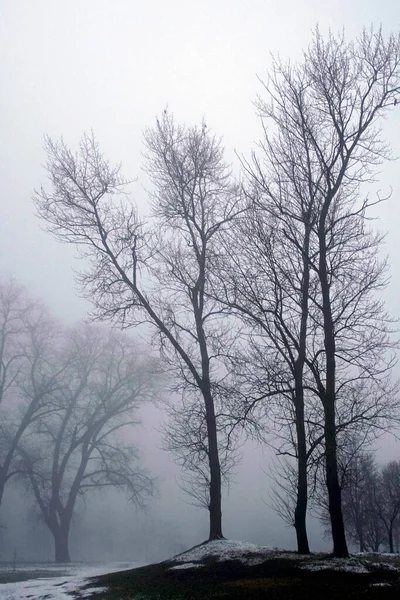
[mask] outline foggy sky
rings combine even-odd
[[[309,41],[314,24],[318,21],[323,34],[330,26],[334,32],[344,27],[349,38],[357,35],[363,26],[382,24],[385,30],[397,29],[400,24],[400,3],[393,0],[340,0],[331,2],[316,0],[120,0],[0,0],[0,7],[0,130],[1,134],[0,155],[1,206],[0,231],[0,273],[14,276],[35,295],[41,297],[57,317],[72,322],[84,317],[89,305],[77,296],[71,268],[78,268],[72,247],[62,246],[41,230],[39,221],[34,215],[31,197],[34,188],[45,182],[43,144],[43,135],[64,136],[68,144],[75,145],[83,131],[93,128],[103,152],[114,162],[122,161],[125,177],[139,179],[131,188],[140,210],[147,211],[144,177],[140,170],[142,132],[167,105],[178,121],[197,123],[204,116],[208,125],[219,135],[223,135],[229,158],[235,149],[246,154],[262,134],[251,102],[262,89],[257,77],[266,77],[271,53],[279,52],[283,58],[297,59]],[[243,519],[250,519],[247,530],[253,541],[288,545],[289,533],[262,501],[267,498],[265,470],[269,462],[268,454],[250,446],[225,505],[225,532],[230,537],[244,536]],[[379,208],[380,228],[389,231],[385,249],[389,256],[392,280],[385,297],[390,311],[399,317],[400,263],[398,244],[400,220],[400,163],[391,163],[382,167],[379,182],[368,191],[373,195],[378,189],[384,195],[393,190],[391,200]],[[152,422],[160,417],[155,414],[145,420],[142,441],[151,469],[164,473],[164,501],[173,514],[185,513],[189,523],[197,519],[204,520],[204,538],[207,532],[205,515],[200,516],[183,503],[175,485],[176,470],[159,447],[159,435],[152,432]],[[400,156],[400,107],[391,116],[384,134]],[[399,458],[399,443],[381,442],[388,458]],[[258,521],[265,512],[269,520]]]

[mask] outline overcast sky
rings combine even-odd
[[[40,230],[31,202],[32,189],[43,180],[43,135],[64,136],[69,143],[75,144],[84,130],[93,128],[105,153],[114,161],[122,161],[127,177],[140,176],[142,131],[167,104],[177,119],[195,123],[204,115],[209,125],[223,136],[229,153],[236,149],[246,152],[260,136],[260,129],[251,103],[261,88],[256,76],[266,76],[271,52],[295,59],[309,42],[311,29],[318,21],[322,30],[345,28],[349,37],[357,35],[363,25],[382,23],[386,30],[399,27],[400,3],[393,0],[341,0],[334,2],[315,0],[108,0],[0,0],[0,128],[1,136],[0,153],[1,209],[0,232],[0,271],[10,271],[36,294],[42,296],[56,313],[70,319],[79,318],[86,310],[85,303],[76,299],[71,268],[72,249],[60,246]],[[383,189],[395,188],[392,201],[382,212],[386,220],[388,209],[399,218],[398,165],[384,169]],[[396,143],[400,126],[400,109],[391,119],[389,131]],[[399,281],[399,263],[393,246],[391,256],[393,278]],[[137,185],[135,195],[139,205],[143,200],[144,192]],[[396,240],[397,228],[392,217],[388,222]]]
[[[251,102],[262,89],[256,76],[266,77],[271,52],[295,60],[310,40],[312,27],[318,22],[322,32],[344,28],[349,38],[357,35],[363,26],[382,24],[386,31],[398,29],[400,21],[400,1],[389,0],[117,0],[0,0],[0,198],[0,273],[13,275],[34,294],[43,298],[57,316],[73,321],[85,315],[88,305],[77,297],[72,272],[74,264],[72,248],[60,245],[40,229],[31,200],[32,191],[45,179],[43,168],[43,135],[63,136],[73,146],[84,130],[93,128],[104,152],[113,162],[122,161],[126,177],[140,177],[142,132],[167,105],[178,121],[196,123],[204,116],[209,126],[223,136],[230,157],[235,149],[246,154],[262,133]],[[394,188],[391,200],[380,209],[381,228],[389,231],[386,248],[390,258],[392,281],[386,296],[390,310],[399,317],[400,263],[398,244],[400,217],[400,163],[383,166],[378,187],[385,193]],[[385,133],[400,156],[400,111],[399,107],[385,126]],[[145,209],[145,192],[137,183],[134,188],[136,202]],[[243,487],[237,492],[239,501],[243,494]]]

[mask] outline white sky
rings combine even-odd
[[[84,316],[88,304],[77,298],[71,267],[77,268],[72,248],[60,245],[42,231],[33,211],[31,193],[44,179],[42,146],[44,133],[56,137],[63,134],[69,143],[75,144],[84,130],[93,128],[104,152],[113,162],[122,161],[127,178],[140,176],[142,132],[167,105],[179,121],[198,122],[204,115],[209,126],[224,138],[230,156],[234,149],[247,153],[261,134],[252,104],[261,87],[255,75],[266,76],[271,51],[295,59],[309,42],[311,29],[318,21],[323,32],[330,27],[335,31],[344,27],[349,38],[358,35],[363,25],[382,24],[386,31],[399,29],[400,1],[390,0],[203,0],[0,0],[0,273],[12,274],[34,294],[43,298],[57,316],[73,321]],[[400,164],[393,163],[382,168],[380,187],[384,192],[393,187],[392,200],[380,209],[381,227],[389,230],[386,248],[390,257],[392,281],[387,293],[388,306],[395,316],[399,316],[400,264],[397,241],[400,222]],[[400,111],[399,107],[385,127],[385,132],[400,156]],[[145,194],[139,184],[133,187],[138,204],[145,207]],[[242,475],[247,485],[254,485],[248,471]],[[238,492],[238,501],[246,496],[242,487]]]
[[[0,271],[11,272],[34,293],[43,297],[58,315],[75,320],[85,312],[85,304],[76,299],[72,278],[72,249],[61,246],[39,230],[38,220],[34,217],[31,196],[33,188],[43,181],[43,134],[62,135],[74,145],[83,131],[93,128],[105,153],[114,161],[122,161],[127,177],[140,175],[142,131],[167,104],[178,120],[198,122],[204,114],[210,126],[223,135],[230,155],[234,149],[247,152],[261,133],[251,104],[260,88],[256,75],[266,75],[271,51],[295,59],[310,40],[310,29],[318,22],[322,30],[345,28],[349,36],[357,35],[363,25],[382,23],[386,29],[399,27],[400,3],[394,0],[340,0],[333,2],[322,0],[198,0],[0,0],[0,130],[1,134],[0,155]],[[390,208],[383,209],[383,218],[389,211],[399,217],[397,181],[398,166],[385,170],[384,182],[393,186],[394,194]],[[400,126],[400,110],[391,120],[389,131],[396,143]],[[393,274],[398,282],[398,258],[392,255]],[[134,196],[140,203],[145,195],[137,185]],[[389,221],[391,235],[395,230],[392,217]]]

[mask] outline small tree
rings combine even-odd
[[[99,490],[110,486],[127,490],[131,500],[140,505],[152,491],[152,481],[146,471],[138,466],[138,452],[134,445],[123,442],[124,436],[136,422],[135,413],[140,403],[153,397],[154,386],[151,382],[155,374],[146,361],[138,357],[138,348],[128,339],[112,332],[106,334],[84,326],[81,331],[74,331],[70,336],[63,355],[56,361],[62,365],[67,364],[67,380],[62,390],[52,396],[51,401],[52,408],[51,413],[35,421],[19,450],[29,482],[44,521],[54,537],[56,562],[70,562],[68,542],[70,526],[77,500],[91,490]]]

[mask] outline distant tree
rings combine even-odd
[[[379,472],[373,454],[368,452],[363,452],[362,448],[354,448],[354,454],[349,457],[346,464],[341,463],[342,479],[342,503],[346,532],[354,543],[358,543],[360,552],[367,551],[379,552],[380,545],[384,542],[384,531],[376,507],[375,499],[379,486]]]
[[[121,176],[119,167],[112,168],[103,157],[93,136],[83,136],[78,154],[74,155],[63,142],[46,141],[47,169],[52,186],[50,192],[42,188],[34,198],[39,215],[47,222],[48,228],[61,241],[76,244],[82,257],[88,259],[90,267],[77,278],[85,294],[94,305],[96,317],[110,319],[126,327],[145,322],[153,326],[153,340],[160,348],[175,390],[202,403],[206,417],[204,423],[207,452],[200,448],[200,454],[206,461],[209,485],[209,539],[222,538],[221,475],[216,404],[223,402],[221,381],[228,374],[221,367],[221,359],[231,334],[229,325],[224,324],[221,308],[207,295],[211,267],[218,252],[218,235],[225,229],[240,210],[238,188],[232,182],[230,171],[223,159],[223,148],[204,123],[199,127],[183,127],[175,125],[173,118],[165,111],[155,127],[146,131],[146,168],[152,183],[153,228],[145,228],[138,220],[135,207],[124,197],[118,203],[115,196],[123,194],[127,183]]]
[[[21,467],[17,451],[18,445],[29,427],[36,421],[48,413],[50,397],[63,385],[66,365],[56,365],[51,361],[57,348],[58,329],[41,303],[30,298],[24,288],[12,281],[2,280],[0,284],[0,503],[1,503],[6,485],[13,476],[20,474]]]
[[[128,441],[132,432],[131,426],[138,423],[135,414],[140,404],[154,396],[154,369],[139,353],[139,349],[130,339],[112,332],[105,333],[90,327],[81,327],[71,333],[61,356],[56,356],[54,362],[61,368],[67,365],[67,380],[62,389],[51,395],[51,412],[35,421],[18,448],[28,480],[40,510],[42,518],[54,537],[56,562],[70,562],[68,542],[70,528],[77,500],[91,490],[95,491],[109,487],[119,488],[127,491],[131,500],[140,505],[152,493],[153,483],[147,472],[138,465],[138,449]]]
[[[395,549],[395,541],[398,534],[400,523],[400,461],[392,461],[382,467],[379,479],[379,487],[375,501],[378,514],[384,526],[387,536],[389,552],[394,553]]]
[[[234,276],[228,297],[229,305],[242,313],[247,321],[251,320],[267,356],[266,373],[272,374],[266,390],[289,384],[292,389],[296,435],[295,441],[298,464],[297,532],[301,532],[302,548],[307,549],[305,518],[307,503],[307,443],[304,422],[307,413],[305,393],[319,399],[324,450],[325,478],[328,494],[334,554],[340,556],[348,555],[343,518],[337,455],[338,414],[343,428],[347,419],[379,427],[389,423],[390,409],[395,407],[395,390],[390,382],[390,369],[393,363],[390,321],[377,294],[386,285],[385,263],[378,258],[382,237],[368,229],[370,208],[381,201],[363,198],[361,186],[373,181],[376,166],[391,154],[381,139],[379,123],[393,107],[400,92],[400,36],[391,34],[386,40],[381,31],[364,31],[356,42],[347,42],[342,35],[329,35],[325,41],[317,29],[311,44],[299,64],[285,64],[276,59],[269,79],[264,83],[265,97],[257,99],[257,107],[264,127],[264,137],[251,162],[245,164],[249,179],[250,222],[240,221],[241,248],[248,248],[244,261],[241,250],[235,257],[234,235],[231,244],[235,261],[232,270]],[[284,382],[277,380],[278,356],[284,366]]]
[[[351,542],[358,545],[360,552],[370,551],[377,552],[388,536],[381,517],[382,511],[382,482],[381,473],[375,459],[374,454],[369,448],[368,438],[364,437],[357,432],[339,432],[338,472],[342,495],[342,508],[346,534]],[[325,528],[327,537],[331,535],[330,527],[329,506],[321,474],[317,478],[317,488],[313,500],[313,504],[317,511],[318,516]]]

